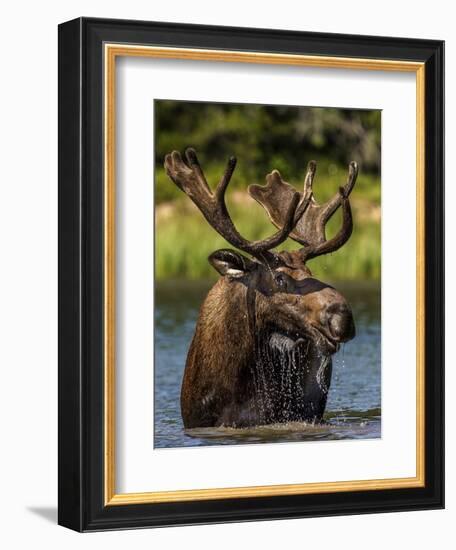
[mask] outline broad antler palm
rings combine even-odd
[[[352,161],[349,165],[348,179],[345,185],[339,188],[338,193],[325,203],[320,205],[314,199],[312,186],[316,170],[316,161],[310,161],[308,167],[304,182],[303,192],[299,194],[303,212],[300,216],[289,236],[304,247],[300,249],[300,256],[304,262],[312,258],[335,251],[345,244],[351,235],[353,228],[353,224],[349,196],[355,184],[358,172],[357,162]],[[266,186],[254,185],[249,186],[248,191],[251,196],[265,208],[272,223],[278,227],[282,227],[290,202],[294,199],[296,191],[291,185],[284,181],[278,171],[275,170],[266,177]],[[328,221],[341,205],[343,213],[342,226],[335,236],[327,241],[325,230]]]
[[[188,148],[185,152],[186,163],[178,151],[174,151],[166,156],[164,164],[167,175],[182,191],[186,193],[199,209],[212,227],[232,245],[264,262],[273,264],[278,262],[278,256],[269,251],[284,242],[288,237],[299,217],[300,205],[300,194],[294,191],[288,195],[288,202],[282,213],[279,229],[275,234],[263,240],[255,241],[249,241],[240,235],[233,224],[225,203],[225,193],[236,165],[236,160],[233,156],[229,159],[227,167],[214,192],[210,189],[193,148]]]

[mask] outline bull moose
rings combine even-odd
[[[249,195],[262,205],[278,231],[265,240],[247,241],[236,229],[227,209],[224,198],[237,161],[232,156],[214,192],[208,184],[193,148],[187,148],[184,158],[176,150],[166,156],[164,164],[167,175],[195,204],[212,227],[232,246],[250,256],[245,256],[234,250],[224,249],[213,252],[207,260],[222,275],[209,292],[201,307],[194,335],[188,353],[181,391],[181,411],[185,428],[225,426],[241,427],[298,421],[317,423],[322,421],[332,374],[332,356],[343,342],[347,342],[356,335],[351,309],[345,298],[331,286],[314,278],[306,264],[308,260],[337,250],[350,238],[353,226],[349,196],[357,179],[358,168],[355,162],[350,162],[347,183],[326,204],[318,204],[314,199],[312,187],[317,163],[309,161],[302,192],[298,192],[274,169],[266,178],[266,186],[249,185]],[[342,209],[342,227],[332,238],[326,239],[325,224],[340,206]],[[301,245],[298,250],[277,252],[271,251],[289,237]]]

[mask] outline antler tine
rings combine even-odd
[[[342,203],[344,198],[349,196],[353,188],[357,178],[358,172],[358,166],[356,162],[352,161],[349,165],[349,170],[346,184],[344,186],[339,188],[338,193],[335,194],[333,198],[328,201],[324,206],[321,219],[323,223],[326,223]]]
[[[237,158],[233,156],[229,158],[229,159],[224,173],[217,186],[215,193],[219,201],[224,204],[224,198],[227,187],[230,181],[235,168],[237,163]]]
[[[211,191],[203,172],[198,161],[195,149],[189,147],[185,151],[185,157],[189,166],[193,169],[197,180],[199,184],[203,187],[211,194]],[[171,153],[175,154],[176,152]]]
[[[328,253],[337,251],[340,248],[347,242],[351,235],[353,230],[353,223],[350,203],[347,196],[343,196],[342,201],[342,214],[343,212],[342,226],[336,235],[330,239],[315,247],[310,247],[306,250],[304,247],[303,254],[306,260]],[[342,186],[339,190],[341,194],[345,191]]]
[[[312,194],[313,190],[313,181],[315,176],[316,170],[316,162],[312,159],[308,164],[304,181],[303,192],[304,196],[308,196],[309,198]]]
[[[295,215],[295,226],[299,220],[302,216],[307,208],[309,204],[313,199],[313,181],[315,176],[316,170],[316,162],[312,160],[308,164],[304,180],[303,191],[302,196],[297,207]]]
[[[353,231],[353,222],[350,204],[348,198],[355,184],[358,173],[358,166],[356,162],[352,161],[349,165],[348,177],[345,185],[339,189],[335,196],[326,203],[320,206],[313,201],[315,206],[314,215],[308,215],[307,231],[305,235],[307,242],[301,242],[304,246],[301,250],[301,256],[306,260],[328,253],[336,251],[347,242]],[[343,213],[342,226],[335,236],[328,240],[326,238],[326,224],[340,206],[342,206]]]
[[[295,216],[299,200],[299,194],[295,192],[289,203],[283,226],[273,235],[263,240],[249,241],[240,235],[236,229],[227,209],[224,198],[226,190],[236,165],[236,159],[232,156],[228,162],[227,167],[214,193],[210,189],[200,165],[194,149],[188,148],[185,153],[187,164],[183,161],[179,152],[174,151],[170,154],[166,155],[164,164],[166,172],[171,179],[182,191],[186,193],[199,209],[211,226],[233,246],[250,254],[265,262],[274,263],[278,261],[278,256],[269,251],[285,241],[292,230],[298,218]]]

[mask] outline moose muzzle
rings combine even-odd
[[[338,342],[346,342],[354,338],[355,334],[355,326],[351,310],[347,305],[336,303],[327,307],[326,313],[327,325],[332,338]]]

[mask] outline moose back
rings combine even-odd
[[[209,262],[222,275],[208,294],[201,307],[194,335],[188,352],[181,392],[181,411],[185,428],[221,426],[241,427],[297,421],[320,422],[324,414],[331,378],[332,364],[331,357],[343,343],[356,336],[352,311],[344,297],[331,286],[314,278],[306,264],[308,260],[337,250],[350,238],[353,226],[349,197],[356,180],[358,170],[356,162],[350,162],[347,182],[327,203],[319,205],[314,199],[312,187],[316,169],[315,161],[309,162],[302,192],[298,192],[282,178],[276,169],[266,176],[266,186],[250,185],[248,193],[262,205],[278,231],[270,237],[260,241],[249,241],[239,234],[227,210],[224,197],[237,161],[231,156],[224,174],[213,192],[208,184],[194,150],[190,148],[185,151],[185,158],[175,151],[165,156],[165,170],[169,177],[195,204],[212,227],[237,250],[220,249],[210,255]],[[342,227],[332,238],[326,239],[325,224],[340,206],[342,210]],[[273,252],[289,237],[301,245],[300,249],[290,252]]]

